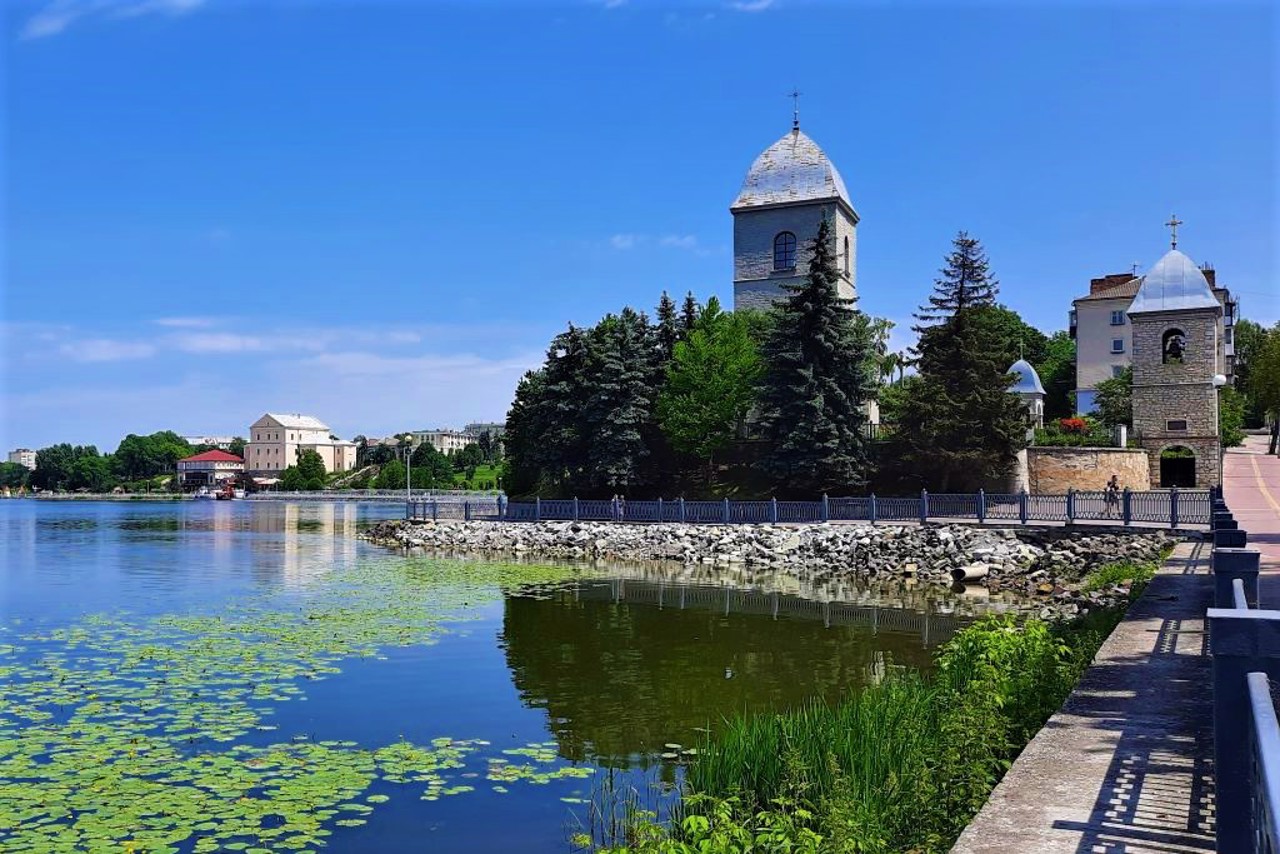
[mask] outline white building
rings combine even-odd
[[[488,432],[492,438],[497,439],[501,438],[505,433],[505,422],[475,422],[467,424],[463,429],[463,432],[472,436],[477,439],[484,433]]]
[[[230,436],[194,436],[183,436],[184,441],[193,446],[212,446],[222,450],[228,450],[236,437]]]
[[[8,453],[8,462],[20,464],[31,470],[36,469],[36,452],[32,450],[24,448],[18,448]]]
[[[477,441],[479,436],[467,432],[448,429],[438,429],[436,430],[412,431],[413,443],[415,447],[424,443],[429,444],[439,452],[446,455],[450,455]]]
[[[759,155],[752,165],[730,210],[734,219],[734,308],[767,308],[785,294],[781,286],[802,284],[806,279],[812,244],[821,220],[830,219],[834,228],[835,250],[841,278],[838,287],[841,298],[856,299],[856,231],[859,220],[839,172],[820,147],[800,130],[797,116],[793,129]]]
[[[1128,312],[1146,277],[1130,273],[1109,275],[1091,280],[1089,295],[1074,300],[1070,318],[1070,331],[1077,344],[1076,377],[1076,411],[1086,414],[1094,410],[1097,385],[1103,381],[1118,376],[1131,366],[1133,342]],[[1228,288],[1216,287],[1214,269],[1206,267],[1201,270],[1223,309],[1219,328],[1220,354],[1229,383],[1233,379],[1234,351],[1232,335],[1237,308]]]
[[[249,440],[245,447],[245,466],[247,471],[261,473],[282,471],[297,462],[298,453],[303,450],[312,450],[318,453],[323,461],[327,472],[344,472],[354,469],[356,462],[356,444],[333,437],[329,427],[318,419],[310,415],[268,413],[251,425]]]

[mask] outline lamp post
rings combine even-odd
[[[1215,374],[1212,381],[1215,392],[1215,413],[1217,420],[1215,427],[1219,434],[1218,486],[1222,487],[1223,483],[1224,461],[1225,449],[1222,444],[1221,439],[1221,389],[1227,384],[1227,377],[1222,374]]]

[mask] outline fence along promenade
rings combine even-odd
[[[1125,525],[1204,526],[1211,522],[1211,493],[1207,490],[1123,491],[1109,507],[1104,492],[1070,491],[1064,494],[1003,493],[933,494],[923,491],[916,497],[827,497],[815,501],[735,500],[689,501],[684,499],[628,500],[542,499],[510,501],[502,497],[472,501],[416,500],[407,502],[407,519],[450,519],[527,522],[550,521],[594,521],[640,523],[757,524],[768,523],[817,523],[837,521],[894,522],[959,521],[1073,524],[1088,521]]]
[[[1272,681],[1280,678],[1280,610],[1262,610],[1259,601],[1260,551],[1247,548],[1247,532],[1242,530],[1221,498],[1214,495],[1211,527],[1213,542],[1214,607],[1207,612],[1213,679],[1214,749],[1216,793],[1216,845],[1218,852],[1249,852],[1267,854],[1280,851],[1280,729],[1272,696]]]

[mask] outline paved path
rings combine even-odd
[[[1106,642],[1066,704],[1032,740],[952,850],[954,854],[1164,854],[1214,851],[1210,661],[1205,650],[1204,615],[1211,598],[1207,543],[1182,543]]]
[[[1248,546],[1262,552],[1261,594],[1263,607],[1280,608],[1280,457],[1266,454],[1268,438],[1264,436],[1247,436],[1244,447],[1229,449],[1224,456],[1224,494],[1227,504],[1242,528],[1248,532]]]

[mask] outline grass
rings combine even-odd
[[[1158,567],[1155,563],[1118,562],[1107,564],[1090,573],[1084,578],[1081,588],[1085,593],[1098,591],[1116,585],[1145,585],[1154,575]]]

